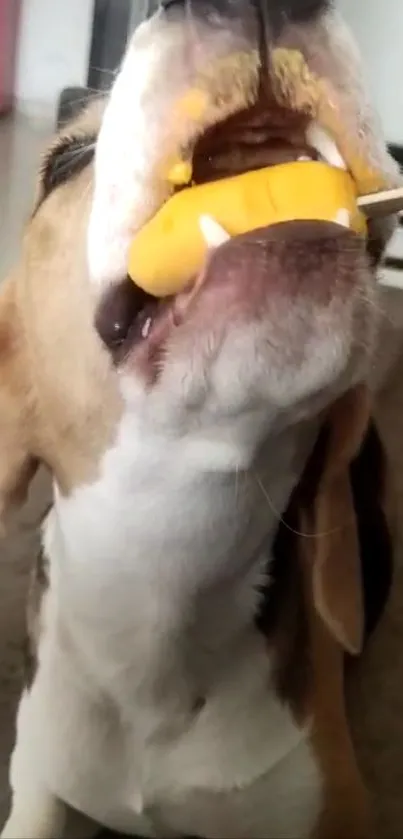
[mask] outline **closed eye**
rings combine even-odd
[[[46,199],[53,191],[79,175],[93,161],[97,138],[97,134],[79,134],[75,135],[62,134],[56,140],[44,157],[39,175],[39,193],[35,209],[34,215]]]

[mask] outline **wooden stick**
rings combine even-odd
[[[403,186],[358,197],[357,203],[362,212],[370,219],[378,218],[403,212]],[[378,275],[378,280],[383,287],[403,291],[403,271],[396,268],[392,270],[386,257],[384,265],[380,267]]]
[[[403,186],[358,197],[357,203],[359,207],[369,219],[395,214],[403,211]]]

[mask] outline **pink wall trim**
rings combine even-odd
[[[0,113],[9,110],[13,103],[14,97],[14,89],[18,33],[19,24],[22,0],[0,0]]]

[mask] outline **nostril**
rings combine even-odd
[[[112,351],[119,348],[127,338],[133,323],[150,298],[127,277],[117,285],[108,289],[98,307],[95,319],[95,327],[102,341],[108,349]]]

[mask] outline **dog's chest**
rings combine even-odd
[[[273,685],[271,656],[265,640],[252,626],[220,654],[207,632],[205,653],[190,661],[185,647],[182,658],[173,635],[171,647],[169,633],[152,639],[153,628],[148,625],[139,639],[128,627],[121,634],[104,632],[99,624],[97,640],[110,652],[101,659],[91,631],[80,634],[81,648],[56,622],[52,628],[52,593],[46,603],[50,620],[42,643],[41,663],[26,712],[30,714],[35,706],[35,737],[40,738],[45,778],[59,796],[111,829],[147,836],[183,835],[280,836],[308,835],[315,824],[320,804],[321,781],[309,740],[309,727],[299,727],[288,707],[281,704]],[[212,631],[226,643],[225,631],[214,614]]]
[[[20,717],[34,715],[30,727],[33,737],[39,738],[43,760],[40,770],[56,794],[93,818],[113,829],[142,835],[261,836],[308,836],[316,821],[320,805],[321,781],[309,740],[309,727],[298,726],[289,709],[280,703],[271,683],[271,663],[264,640],[252,630],[229,660],[222,659],[221,668],[203,696],[198,697],[178,678],[176,699],[170,684],[149,687],[136,673],[125,674],[126,689],[130,678],[136,688],[122,703],[112,701],[92,689],[91,679],[81,671],[82,664],[66,646],[54,645],[50,631],[42,650],[42,661],[29,701],[24,700]]]
[[[101,480],[66,500],[58,498],[55,510],[47,525],[46,548],[52,562],[52,587],[46,603],[46,626],[41,645],[41,664],[29,699],[20,715],[35,714],[34,737],[40,738],[44,774],[57,795],[112,829],[144,835],[180,835],[283,836],[308,835],[317,818],[321,785],[307,730],[297,725],[289,707],[282,705],[272,685],[271,662],[266,642],[253,625],[263,564],[251,561],[277,517],[262,501],[259,487],[244,476],[205,483],[190,480],[188,470],[177,464],[155,481],[149,464],[135,451],[138,493],[132,483],[133,469],[127,449],[125,457],[107,464]],[[272,506],[281,510],[297,478],[292,446],[273,453],[272,465],[282,466]]]

